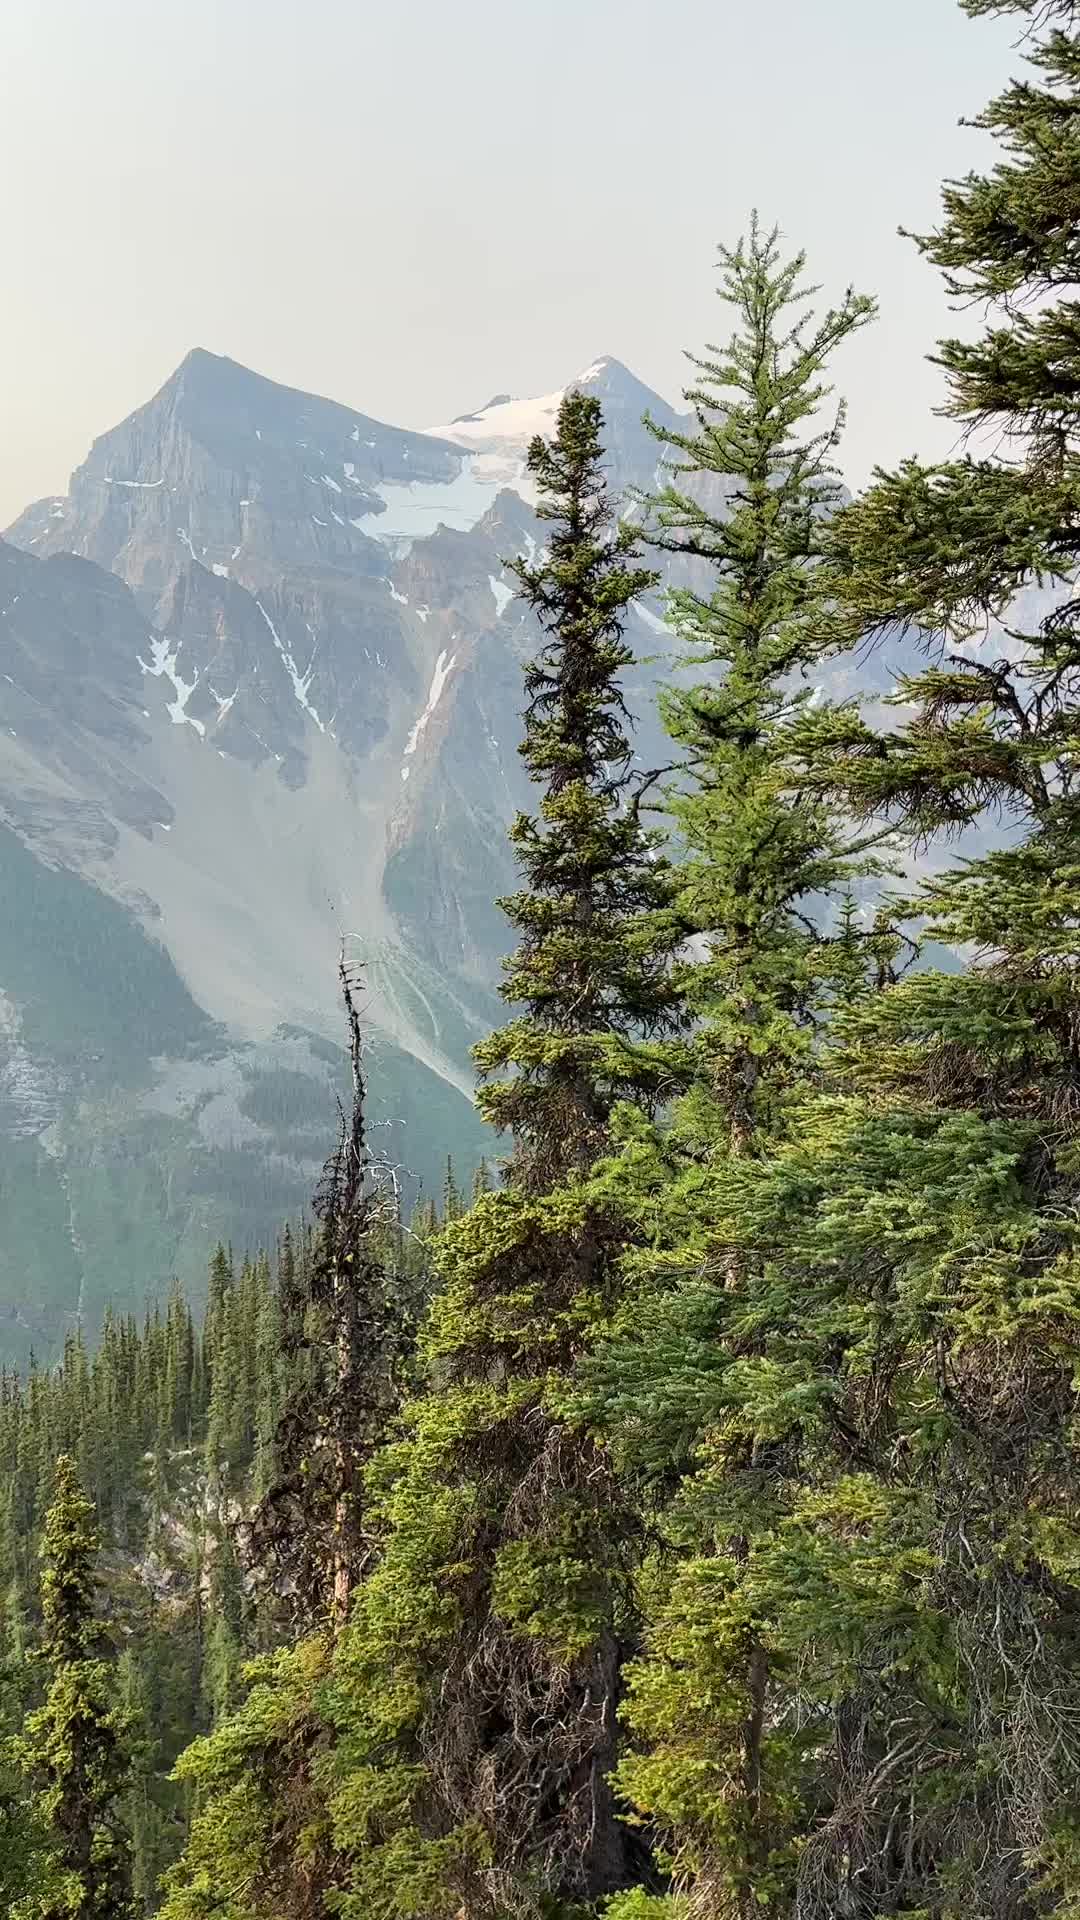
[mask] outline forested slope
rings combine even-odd
[[[521,884],[501,905],[516,941],[503,984],[508,1018],[475,1048],[480,1114],[509,1140],[502,1166],[403,1224],[392,1164],[370,1129],[358,975],[343,955],[339,977],[353,1078],[306,1226],[265,1259],[214,1255],[203,1328],[178,1296],[143,1328],[116,1318],[92,1356],[73,1340],[60,1369],[5,1378],[0,1403],[5,1608],[0,1883],[16,1920],[433,1920],[1045,1920],[1080,1912],[1080,1247],[1080,798],[1080,417],[1075,289],[1080,282],[1080,16],[1070,0],[961,0],[968,14],[1011,13],[1030,32],[1026,75],[986,109],[999,163],[945,189],[941,227],[920,243],[956,298],[990,310],[984,333],[939,344],[955,420],[994,435],[933,468],[909,460],[848,502],[835,472],[844,416],[827,402],[833,359],[874,314],[858,291],[816,311],[803,260],[757,222],[720,259],[731,337],[695,360],[686,416],[657,424],[658,489],[621,522],[605,481],[603,412],[594,393],[569,390],[528,455],[544,537],[514,569],[541,636],[524,671],[522,752],[533,796],[510,829]],[[672,553],[685,563],[665,613],[691,668],[660,694],[670,764],[635,765],[625,701],[628,615]],[[883,712],[826,694],[824,678],[905,628],[920,648]]]

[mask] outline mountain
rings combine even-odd
[[[209,1235],[249,1245],[302,1203],[334,1122],[333,1090],[343,1067],[334,970],[340,939],[365,967],[373,1087],[390,1159],[431,1187],[449,1145],[465,1170],[490,1143],[471,1110],[468,1045],[500,1015],[496,989],[508,934],[494,901],[515,884],[505,827],[528,795],[518,759],[522,664],[539,637],[514,595],[506,560],[542,539],[525,462],[532,434],[551,430],[560,392],[522,403],[504,395],[428,433],[402,430],[196,349],[148,403],[95,442],[65,495],[30,506],[0,544],[0,882],[13,908],[0,941],[0,1184],[18,1195],[17,1223],[0,1255],[0,1300],[13,1304],[0,1349],[52,1351],[72,1317],[159,1293],[173,1271],[197,1288]],[[576,377],[604,406],[612,485],[620,493],[654,484],[658,450],[640,416],[677,417],[615,360],[602,359]],[[664,642],[655,600],[631,624],[642,664],[629,676],[642,760],[657,764],[651,656]]]

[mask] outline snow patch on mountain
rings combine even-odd
[[[461,445],[485,448],[511,442],[520,448],[527,447],[536,434],[551,434],[565,389],[559,389],[551,393],[527,399],[509,399],[495,402],[478,413],[460,417],[448,426],[424,429],[433,437],[451,440]]]
[[[190,724],[202,738],[206,730],[203,722],[186,711],[187,703],[199,680],[199,674],[196,669],[194,681],[187,683],[178,670],[179,645],[173,648],[167,638],[150,638],[151,663],[145,662],[140,655],[136,657],[144,674],[157,678],[166,677],[174,689],[174,699],[167,703],[167,712],[175,725]]]
[[[456,662],[456,655],[448,655],[444,648],[438,656],[425,707],[410,732],[404,751],[406,758],[415,753],[420,737],[433,715],[450,674]]]
[[[260,601],[256,599],[256,605],[267,627],[288,674],[298,703],[313,720],[320,732],[325,733],[326,728],[318,713],[308,700],[307,695],[313,675],[318,643],[313,641],[312,652],[306,673],[301,676],[291,651],[282,640],[273,622]]]
[[[507,585],[493,575],[489,575],[489,583],[496,603],[497,617],[501,617],[507,605],[512,601],[515,596],[516,589]]]
[[[464,457],[459,474],[449,481],[394,482],[381,480],[374,484],[374,490],[385,504],[385,513],[352,519],[352,524],[382,543],[410,542],[430,536],[441,524],[457,531],[471,531],[495,501],[500,485],[473,457]]]
[[[651,630],[668,638],[673,637],[673,630],[667,622],[656,614],[645,602],[638,600],[633,603],[634,608],[638,615]]]
[[[536,505],[537,493],[527,465],[528,449],[538,435],[550,440],[555,430],[559,407],[568,390],[586,388],[604,376],[613,363],[605,356],[594,361],[563,389],[526,399],[500,396],[476,413],[460,416],[447,425],[425,429],[429,435],[475,450],[474,472],[496,489],[511,487],[529,504]]]

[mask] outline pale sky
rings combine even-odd
[[[673,400],[685,381],[681,353],[727,330],[713,293],[715,241],[736,238],[754,204],[807,253],[827,295],[851,281],[880,297],[882,316],[835,369],[852,411],[842,465],[857,485],[875,462],[946,449],[956,430],[930,417],[941,386],[922,358],[948,319],[938,276],[895,231],[935,221],[940,179],[986,159],[988,142],[958,127],[1018,65],[1008,22],[971,22],[948,0],[402,0],[1,0],[0,151],[5,272],[0,311],[0,528],[33,498],[61,490],[91,441],[151,395],[194,344],[227,354],[271,377],[325,394],[395,424],[424,427],[483,404],[496,390],[527,395],[558,388],[599,354],[612,354]]]

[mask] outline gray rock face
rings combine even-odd
[[[64,499],[38,503],[10,529],[10,541],[51,568],[66,553],[111,570],[135,596],[77,693],[55,654],[47,663],[54,695],[40,744],[47,760],[87,698],[98,703],[81,728],[84,756],[68,769],[90,817],[152,835],[156,859],[98,832],[95,880],[123,896],[133,887],[158,903],[164,939],[196,994],[216,1017],[237,1017],[243,951],[216,959],[223,888],[252,940],[283,842],[297,848],[300,866],[326,890],[319,917],[356,933],[372,960],[372,1018],[407,1049],[438,1056],[457,1084],[467,1086],[464,1040],[488,1021],[506,933],[490,902],[514,880],[504,828],[526,795],[518,760],[521,663],[537,637],[513,596],[507,556],[534,550],[539,536],[525,460],[532,435],[552,428],[560,394],[525,403],[503,398],[437,432],[403,432],[335,403],[279,386],[231,362],[196,350],[149,403],[96,442]],[[620,492],[655,483],[658,448],[640,421],[646,408],[665,423],[676,416],[616,361],[601,360],[578,378],[603,401],[613,486]],[[425,1014],[393,977],[419,966],[434,977],[414,986],[448,1015]],[[245,851],[240,840],[257,790],[264,830]],[[640,620],[642,651],[655,651],[655,612]],[[122,796],[110,771],[122,748],[128,779]],[[206,820],[207,806],[228,811],[224,835]],[[317,1005],[327,993],[309,976],[304,997]],[[291,852],[274,878],[296,884]],[[279,999],[271,983],[257,998],[268,1008]],[[294,994],[282,996],[288,1018],[300,1014]]]
[[[428,437],[391,429],[334,403],[278,386],[228,361],[196,350],[148,404],[98,441],[72,479],[69,497],[31,507],[10,532],[13,542],[39,554],[72,551],[112,571],[131,587],[150,624],[171,643],[156,667],[179,723],[229,735],[222,747],[254,761],[280,755],[290,777],[299,778],[306,729],[331,730],[348,751],[367,752],[391,722],[392,694],[380,685],[380,660],[391,660],[391,675],[415,694],[422,677],[422,655],[389,592],[390,548],[381,531],[398,517],[394,502],[432,488],[451,493],[465,463],[458,452]]]
[[[526,457],[533,436],[552,432],[562,391],[521,402],[504,394],[428,433],[406,432],[196,350],[148,403],[95,443],[64,496],[29,507],[0,543],[0,1121],[0,1353],[49,1352],[73,1316],[95,1326],[107,1299],[139,1304],[177,1271],[195,1288],[217,1234],[241,1246],[266,1237],[302,1205],[334,1119],[331,1088],[342,1061],[334,969],[341,938],[365,968],[373,1100],[390,1158],[431,1185],[449,1147],[466,1167],[490,1146],[472,1112],[469,1046],[502,1012],[496,991],[509,932],[494,902],[517,883],[505,828],[530,795],[519,758],[522,665],[540,639],[506,563],[543,543]],[[633,496],[659,484],[662,449],[641,421],[689,425],[615,360],[598,360],[572,382],[601,399],[611,486],[634,517]],[[656,594],[633,611],[628,634],[638,657],[626,685],[641,766],[662,766],[671,756],[655,715],[656,681],[670,677],[669,641]],[[830,692],[888,688],[906,647],[823,674]],[[709,482],[707,503],[722,510],[727,486]]]
[[[340,1036],[333,970],[341,936],[365,966],[373,1088],[395,1161],[429,1180],[449,1144],[465,1162],[483,1147],[470,1106],[469,1044],[500,1014],[495,990],[509,936],[493,900],[516,884],[505,827],[529,795],[519,759],[521,667],[539,637],[514,594],[506,560],[541,541],[525,460],[532,435],[552,429],[559,393],[528,403],[505,398],[432,433],[404,432],[198,351],[142,409],[97,441],[64,496],[28,508],[0,544],[0,833],[9,892],[29,900],[20,934],[1,955],[0,1170],[46,1211],[24,1222],[23,1251],[48,1244],[58,1296],[42,1314],[20,1305],[16,1324],[45,1352],[71,1314],[159,1290],[174,1267],[194,1284],[210,1232],[265,1236],[296,1203],[318,1154],[311,1099],[290,1125],[287,1105],[317,1059],[319,1098]],[[616,362],[598,361],[579,378],[603,400],[615,489],[653,485],[658,453],[639,416],[675,417]],[[157,1045],[155,1017],[114,1026],[121,981],[145,973],[174,1025]],[[642,665],[629,692],[643,714],[641,758],[653,756],[652,666]],[[656,603],[632,623],[643,656],[663,649]],[[291,1047],[282,1118],[259,1090]],[[72,976],[91,996],[71,1038]],[[45,960],[61,946],[76,972],[54,976]],[[0,1346],[4,1295],[23,1285],[0,1269]],[[124,1253],[123,1221],[138,1222]]]
[[[120,824],[146,836],[155,822],[171,820],[171,804],[154,781],[132,768],[152,743],[138,654],[146,647],[147,627],[129,593],[115,577],[78,558],[61,552],[44,561],[0,541],[0,817],[17,828],[26,840],[77,865],[112,852]]]

